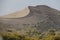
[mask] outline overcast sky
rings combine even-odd
[[[14,12],[21,10],[26,7],[28,6],[35,5],[47,5],[58,10],[60,10],[60,0],[0,0],[0,16],[3,15],[4,15]]]

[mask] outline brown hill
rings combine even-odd
[[[45,31],[52,28],[54,29],[60,30],[60,11],[57,10],[47,6],[44,5],[38,5],[38,6],[30,6],[28,7],[29,11],[28,10],[26,11],[26,9],[24,11],[21,12],[16,12],[17,13],[12,14],[2,17],[3,19],[0,19],[0,21],[1,23],[0,24],[3,24],[3,25],[0,25],[4,27],[10,29],[11,28],[12,29],[20,30],[21,28],[26,28],[32,26],[36,27],[38,30],[40,30],[40,31],[42,30]],[[22,14],[22,13],[24,14],[25,13],[27,12],[28,15],[25,15],[25,16],[21,17],[20,13]],[[24,11],[25,11],[25,12]],[[28,11],[28,12],[27,11]],[[4,26],[3,25],[4,25]],[[2,28],[2,27],[1,28]]]

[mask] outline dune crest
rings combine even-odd
[[[0,17],[2,18],[18,18],[27,16],[29,13],[29,8],[24,8],[23,10],[13,13]]]

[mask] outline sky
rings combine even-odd
[[[0,16],[6,15],[20,10],[24,9],[25,7],[38,5],[45,5],[49,6],[58,10],[60,10],[60,0],[0,0]]]

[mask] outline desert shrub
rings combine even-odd
[[[29,29],[25,29],[27,30],[22,32],[24,33],[23,35],[21,31],[17,31],[11,32],[12,31],[4,32],[0,33],[3,38],[3,40],[60,40],[60,33],[57,32],[57,30],[56,32],[54,28],[53,30],[51,29],[47,31],[42,33],[37,30],[38,29],[32,28],[27,28]],[[25,34],[25,32],[26,32],[26,33]]]
[[[18,40],[22,38],[22,36],[18,33],[9,32],[5,32],[1,34],[3,35],[2,36],[4,40]]]
[[[56,40],[60,40],[60,36],[57,36],[53,39]]]
[[[58,32],[57,31],[54,39],[55,40],[60,40],[60,33]]]
[[[49,29],[48,32],[48,34],[52,35],[56,35],[56,33],[55,29]]]

